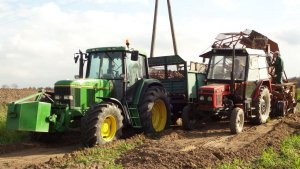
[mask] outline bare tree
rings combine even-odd
[[[18,85],[14,83],[12,85],[11,83],[11,88],[16,89],[18,88]]]
[[[3,83],[2,88],[8,88],[10,87],[6,84],[4,84]]]

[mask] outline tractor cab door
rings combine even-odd
[[[146,74],[146,63],[145,56],[139,55],[137,60],[136,61],[131,59],[131,53],[127,53],[126,56],[125,63],[126,61],[126,81],[127,79],[126,88],[126,101],[130,104],[133,100],[136,92],[140,84],[139,82],[143,79],[147,77]]]
[[[141,55],[138,56],[138,60],[137,61],[131,60],[131,54],[129,53],[127,53],[126,58],[126,66],[127,70],[126,72],[127,82],[127,86],[128,88],[134,85],[137,81],[146,77],[146,66],[145,57]]]

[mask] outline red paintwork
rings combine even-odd
[[[272,88],[271,81],[270,80],[266,80],[264,81],[260,81],[256,88],[254,94],[253,92],[252,99],[255,100],[258,96],[260,91],[260,87],[263,85],[268,87],[271,94],[272,92]]]
[[[204,95],[209,95],[213,98],[212,99],[213,104],[211,105],[200,105],[204,108],[220,108],[224,106],[222,104],[223,100],[223,96],[229,95],[230,93],[230,85],[228,84],[210,84],[208,85],[199,87],[198,94],[199,96]],[[219,105],[217,103],[217,95],[221,95],[221,101]]]
[[[222,92],[225,91],[229,91],[230,87],[230,85],[228,84],[208,84],[210,85],[202,86],[198,89],[207,90],[212,90],[216,91],[221,90]]]

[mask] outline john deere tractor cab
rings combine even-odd
[[[183,109],[183,125],[185,129],[192,129],[195,125],[197,119],[209,116],[215,119],[221,119],[224,117],[230,117],[230,129],[232,133],[238,133],[242,132],[245,118],[258,124],[266,123],[271,111],[271,98],[272,88],[271,77],[269,73],[269,57],[271,53],[279,50],[277,44],[269,39],[265,36],[255,31],[247,30],[243,32],[233,33],[223,33],[218,36],[210,51],[199,56],[209,61],[206,77],[206,85],[202,86],[198,89],[198,102],[194,104],[190,104]]]
[[[134,128],[142,128],[145,133],[153,133],[163,131],[169,124],[170,114],[169,103],[164,89],[161,83],[157,80],[153,79],[149,79],[148,73],[147,60],[146,56],[134,50],[128,50],[124,47],[100,47],[86,50],[86,53],[80,52],[75,55],[75,62],[79,62],[79,75],[77,75],[75,80],[61,80],[55,83],[54,88],[54,92],[47,92],[43,91],[15,102],[8,104],[7,128],[15,130],[32,132],[34,138],[44,138],[51,135],[80,128],[81,129],[83,145],[92,146],[109,142],[119,137],[122,133],[122,128],[126,126],[130,126]],[[85,73],[84,77],[84,68],[86,68]]]

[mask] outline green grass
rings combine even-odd
[[[246,168],[262,168],[275,169],[282,168],[299,169],[300,167],[300,133],[298,133],[298,134],[290,136],[281,143],[280,151],[278,152],[277,152],[271,147],[265,150],[259,158],[253,162],[249,163],[236,159],[232,162],[225,163],[218,166],[219,169],[225,169]]]
[[[5,104],[1,103],[0,104],[0,144],[6,144],[19,142],[23,140],[28,138],[28,133],[24,132],[11,131],[6,129],[6,118],[7,106]]]
[[[83,150],[75,152],[68,156],[69,157],[64,158],[62,162],[58,161],[58,162],[53,163],[51,167],[56,168],[115,168],[113,169],[123,168],[122,165],[118,164],[115,163],[115,159],[117,159],[122,154],[129,150],[130,150],[139,145],[143,143],[143,141],[139,140],[133,143],[128,143],[124,140],[120,140],[113,143],[108,146],[103,146],[91,148],[87,148]]]
[[[297,100],[300,101],[300,88],[298,88],[297,91],[298,95],[297,96]]]
[[[276,152],[271,148],[267,149],[262,155],[255,163],[256,167],[263,168],[292,168],[300,168],[300,135],[299,133],[296,135],[294,135],[285,140],[281,145],[281,149],[280,152]]]
[[[244,168],[242,169],[251,168],[249,164],[241,160],[237,159],[234,160],[234,161],[223,164],[218,166],[217,168],[220,169],[239,169]]]

